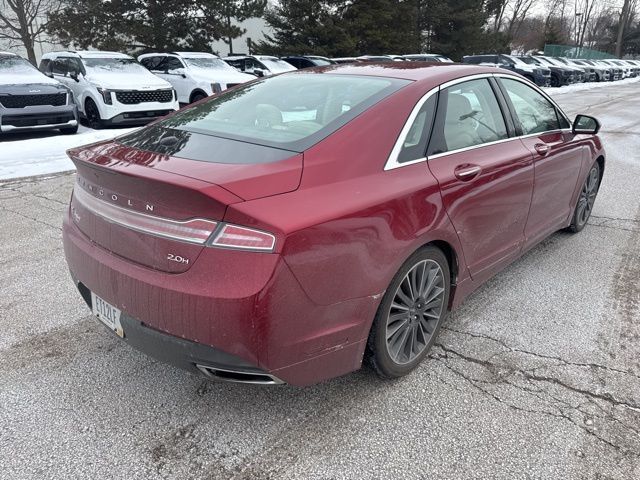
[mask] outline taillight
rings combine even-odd
[[[266,232],[236,225],[228,224],[224,224],[214,238],[210,245],[220,247],[245,250],[254,251],[270,252],[274,250],[275,246],[275,236]]]
[[[92,196],[79,186],[74,189],[74,196],[77,201],[93,213],[102,217],[109,221],[137,231],[161,237],[192,243],[204,245],[217,227],[218,222],[204,219],[193,219],[185,221],[180,221],[153,216],[133,211],[111,204]],[[75,214],[73,218],[77,220]]]
[[[181,221],[150,215],[126,209],[95,197],[87,192],[77,184],[73,194],[75,200],[86,209],[110,222],[141,232],[160,237],[214,247],[261,252],[272,252],[275,247],[275,236],[270,233],[246,227],[199,218]],[[72,216],[76,223],[80,222],[80,217],[73,207]]]

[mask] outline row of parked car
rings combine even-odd
[[[30,130],[57,129],[66,134],[77,133],[80,117],[84,118],[90,127],[97,128],[107,125],[140,125],[161,117],[185,105],[258,77],[299,69],[340,63],[409,61],[452,62],[448,57],[435,54],[394,55],[329,58],[317,56],[290,56],[281,58],[259,55],[235,55],[224,58],[208,53],[188,52],[166,52],[145,54],[135,58],[122,53],[98,51],[58,51],[43,55],[38,69],[16,54],[0,51],[0,132]],[[610,81],[637,76],[640,71],[640,62],[628,60],[575,60],[537,56],[492,55],[464,56],[463,62],[501,67],[518,72],[540,86],[559,86],[582,81]]]

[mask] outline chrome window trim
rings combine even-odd
[[[459,153],[485,147],[491,146],[516,140],[518,140],[523,137],[510,137],[508,138],[499,140],[480,144],[462,148],[445,152],[434,154],[428,157],[428,160],[431,160],[446,156],[453,154]]]
[[[390,170],[431,160],[446,156],[451,154],[463,152],[507,142],[556,132],[571,132],[573,124],[554,100],[536,85],[525,79],[511,74],[499,72],[500,73],[490,73],[476,74],[458,78],[444,83],[430,90],[416,103],[404,125],[385,164],[384,171]],[[473,80],[487,78],[494,78],[496,77],[512,79],[533,88],[552,104],[562,115],[571,127],[564,129],[556,129],[524,135],[515,136],[504,139],[440,153],[433,155],[403,162],[398,162],[398,157],[403,145],[409,130],[423,105],[433,94],[451,86]]]
[[[407,136],[422,106],[435,94],[440,90],[440,85],[430,90],[424,95],[421,97],[413,108],[403,127],[385,164],[384,171],[391,170],[393,169],[426,161],[426,157],[423,157],[416,159],[403,162],[399,162],[398,158],[403,147]]]

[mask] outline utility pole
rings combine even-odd
[[[624,30],[629,14],[630,4],[630,0],[625,0],[623,6],[621,14],[619,23],[615,53],[616,57],[621,58],[622,56],[622,46],[624,34]]]

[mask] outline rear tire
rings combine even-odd
[[[586,225],[590,217],[600,184],[600,164],[596,161],[592,166],[583,185],[576,205],[571,223],[568,230],[574,233],[580,232]]]
[[[77,126],[60,128],[60,132],[65,135],[72,135],[77,133],[78,129],[78,125],[75,125]]]
[[[381,378],[396,378],[406,375],[416,368],[428,353],[434,342],[445,317],[446,317],[450,291],[450,269],[446,258],[440,249],[433,246],[426,246],[415,252],[403,265],[392,280],[381,302],[373,322],[368,341],[367,354],[370,363]]]

